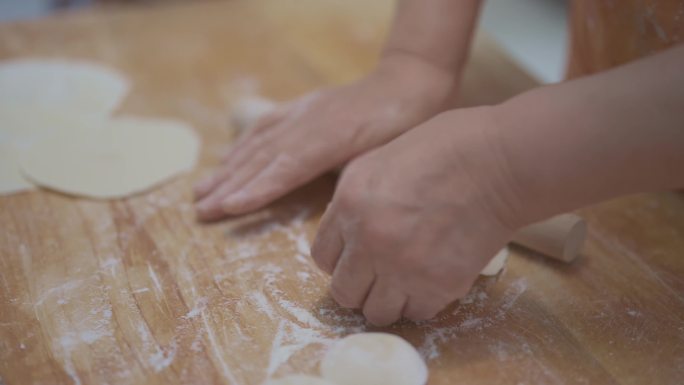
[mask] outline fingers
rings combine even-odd
[[[420,297],[409,297],[403,312],[404,317],[412,321],[422,321],[434,318],[445,306],[445,304],[438,303],[429,298]]]
[[[408,289],[409,297],[402,316],[413,321],[422,321],[432,319],[441,311],[454,301],[467,295],[473,282],[467,281],[462,281],[457,277],[453,278],[460,282],[457,287],[448,288],[444,286],[435,286],[429,282],[422,281],[423,283]]]
[[[211,174],[198,182],[193,186],[193,192],[196,203],[204,198],[226,179],[230,175],[233,170],[227,167],[222,167],[217,171],[215,171]]]
[[[289,110],[290,109],[285,106],[281,107],[257,119],[254,126],[250,127],[245,127],[245,129],[237,140],[220,158],[221,162],[224,163],[228,161],[234,154],[248,142],[267,130],[281,122],[287,115]]]
[[[237,191],[231,192],[221,202],[223,212],[229,215],[240,215],[260,208],[268,204],[281,197],[308,180],[308,170],[299,166],[289,157],[285,155],[280,155],[274,159],[259,172],[244,182],[243,187],[238,187]]]
[[[230,176],[234,174],[238,167],[256,154],[261,153],[260,148],[264,145],[262,140],[255,139],[246,142],[234,151],[231,157],[220,166],[219,170],[195,184],[194,189],[195,200],[199,201],[203,199],[211,193],[220,185],[227,181]]]
[[[258,156],[242,168],[236,173],[231,175],[224,180],[207,195],[196,204],[196,208],[199,219],[204,220],[214,220],[227,215],[222,206],[223,201],[233,193],[236,187],[243,183],[254,175],[257,174],[267,166],[269,161],[265,156]],[[224,169],[214,178],[222,176]]]
[[[331,293],[336,302],[342,306],[348,308],[361,308],[366,299],[375,279],[375,272],[366,258],[353,258],[351,254],[345,248],[336,265],[332,276],[331,289]]]
[[[379,276],[373,285],[363,306],[363,314],[370,323],[376,326],[387,326],[399,320],[407,300],[406,295],[399,289],[400,287],[393,279],[387,276]]]
[[[311,254],[317,266],[322,270],[331,275],[333,274],[337,261],[341,254],[344,246],[343,240],[343,236],[335,221],[334,206],[330,205],[321,219],[318,231],[311,250]]]
[[[281,122],[287,114],[289,108],[282,107],[276,110],[259,119],[255,127],[245,132],[237,141],[221,158],[222,167],[220,171],[207,177],[195,184],[193,190],[196,202],[205,197],[224,181],[243,163],[262,146],[266,138],[261,134]]]

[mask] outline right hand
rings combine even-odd
[[[506,129],[497,107],[479,107],[445,112],[420,125],[388,144],[355,159],[346,167],[339,181],[332,201],[322,218],[311,253],[318,266],[332,276],[331,295],[342,306],[361,309],[369,322],[377,326],[385,326],[398,320],[402,316],[415,321],[430,319],[450,303],[465,296],[483,268],[521,226],[528,223],[524,208],[533,206],[521,197],[517,180],[501,150],[500,132]]]
[[[311,93],[285,106],[281,109],[261,119],[254,128],[245,133],[223,158],[222,163],[213,174],[195,185],[196,209],[200,220],[213,220],[230,215],[240,215],[260,208],[324,173],[371,149],[386,143],[445,109],[454,88],[455,76],[414,57],[401,56],[384,59],[376,70],[364,78],[350,85]]]

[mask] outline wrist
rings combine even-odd
[[[532,222],[525,211],[528,203],[517,177],[511,168],[505,153],[500,132],[506,128],[504,123],[497,116],[499,112],[496,106],[482,106],[480,107],[453,110],[440,115],[435,119],[444,119],[446,123],[438,125],[444,129],[443,135],[435,136],[434,150],[444,152],[435,155],[449,160],[446,168],[453,171],[449,173],[454,177],[448,184],[461,188],[468,185],[472,186],[470,195],[469,204],[479,205],[500,227],[512,232]]]
[[[389,78],[394,82],[408,83],[409,87],[422,98],[428,97],[430,100],[434,100],[433,104],[440,104],[440,109],[434,113],[445,111],[450,105],[450,101],[457,94],[460,82],[459,72],[448,70],[414,53],[395,50],[389,50],[384,52],[374,72]]]
[[[499,146],[501,156],[509,174],[509,181],[517,193],[519,204],[516,209],[524,225],[530,224],[567,211],[573,210],[591,202],[598,197],[606,195],[605,187],[610,176],[605,174],[602,181],[596,165],[592,160],[582,166],[580,160],[586,158],[601,158],[594,156],[587,156],[586,152],[593,152],[594,148],[586,140],[600,129],[587,129],[587,127],[598,127],[592,114],[587,111],[582,115],[572,111],[571,103],[563,99],[559,104],[554,94],[548,92],[548,86],[523,93],[493,108],[493,117],[497,121],[492,132]],[[569,126],[564,122],[573,122]]]

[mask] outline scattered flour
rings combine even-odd
[[[292,370],[295,363],[301,369],[302,360],[314,351],[317,357],[335,340],[348,334],[365,331],[367,327],[364,317],[357,312],[341,309],[330,302],[302,303],[284,287],[291,287],[311,298],[324,298],[327,290],[319,284],[324,275],[319,272],[311,258],[307,222],[310,212],[304,208],[287,223],[272,221],[272,213],[266,211],[246,219],[260,224],[246,236],[230,237],[221,262],[204,270],[192,270],[187,262],[192,256],[192,244],[177,254],[172,273],[183,280],[191,295],[183,299],[193,308],[178,317],[175,336],[164,344],[159,343],[152,334],[140,311],[135,295],[154,291],[158,302],[164,295],[164,287],[153,264],[148,261],[146,271],[149,285],[128,290],[119,288],[114,293],[127,299],[133,325],[142,346],[141,361],[157,373],[171,366],[186,342],[194,353],[207,352],[227,384],[242,384],[233,368],[238,352],[242,349],[252,349],[263,355],[265,363],[252,363],[249,370],[263,371],[265,378]],[[450,316],[459,319],[458,323],[448,322],[448,326],[440,326],[440,319],[418,324],[420,334],[419,351],[426,360],[439,359],[443,346],[458,337],[459,333],[480,331],[504,320],[528,286],[524,278],[509,283],[493,312],[482,312],[490,300],[486,290],[476,287]],[[64,328],[55,341],[63,352],[63,367],[74,383],[81,384],[71,353],[81,344],[92,345],[104,338],[113,338],[112,307],[98,303],[86,317],[87,323]],[[60,305],[67,304],[68,292],[93,283],[89,278],[68,281],[40,293],[34,305],[37,312],[45,301],[54,297]],[[239,312],[248,308],[264,315],[265,323],[258,325],[224,322],[226,318],[213,317],[217,309],[230,308],[232,303]],[[233,289],[237,286],[245,289],[239,298],[216,297],[198,289],[202,277],[207,277],[218,286],[227,279]],[[173,207],[182,197],[162,198],[151,195],[135,198],[152,207],[149,211],[140,213],[136,223],[143,223],[165,207]],[[99,268],[110,275],[121,274],[125,267],[114,253],[100,262]],[[272,343],[268,351],[254,343],[253,328],[273,328]],[[117,227],[110,221],[98,222],[98,231],[110,233]],[[125,248],[131,239],[124,237],[105,240]],[[268,245],[270,237],[285,238],[289,245]],[[262,255],[274,252],[282,254],[281,258],[264,260]],[[504,357],[507,353],[502,350],[496,354]],[[637,316],[633,311],[628,310],[628,315]]]
[[[177,344],[173,340],[168,349],[158,349],[154,354],[149,357],[148,362],[154,370],[155,372],[159,372],[170,365],[173,361],[175,357],[177,350]]]
[[[201,297],[197,300],[197,304],[189,311],[188,311],[184,317],[186,319],[190,319],[196,317],[206,308],[207,302],[207,298],[203,297]]]
[[[424,340],[418,351],[428,361],[436,359],[441,355],[440,346],[457,337],[459,333],[474,332],[480,332],[494,325],[504,321],[508,313],[516,303],[518,299],[527,289],[527,282],[525,278],[518,278],[506,289],[500,301],[492,312],[488,312],[489,316],[481,317],[475,316],[470,312],[483,309],[489,301],[488,296],[481,287],[475,286],[466,298],[462,299],[453,314],[463,316],[463,320],[454,325],[444,326],[437,326],[441,320],[433,320],[420,323],[421,328],[424,332]]]

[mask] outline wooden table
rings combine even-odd
[[[336,338],[351,332],[371,330],[357,313],[337,308],[326,293],[327,278],[314,268],[307,253],[319,216],[332,191],[334,180],[326,176],[255,215],[210,225],[196,224],[190,200],[190,183],[212,166],[221,147],[232,139],[227,108],[238,84],[258,81],[264,94],[283,100],[320,86],[344,82],[359,76],[372,65],[390,15],[390,1],[255,0],[92,11],[38,21],[0,26],[0,57],[63,56],[102,61],[128,74],[136,84],[121,111],[166,116],[191,122],[202,136],[205,150],[198,170],[150,193],[124,200],[94,202],[41,191],[0,198],[0,384],[171,384],[175,383],[258,384],[270,375],[315,371],[323,350]],[[673,193],[622,198],[581,212],[590,222],[590,238],[583,256],[569,266],[518,249],[500,278],[481,279],[468,297],[435,320],[417,325],[406,323],[386,329],[410,340],[426,356],[431,372],[430,384],[681,384],[684,379],[684,197]],[[477,45],[464,84],[464,104],[495,103],[535,85],[535,81],[513,65],[492,42],[482,38]]]

